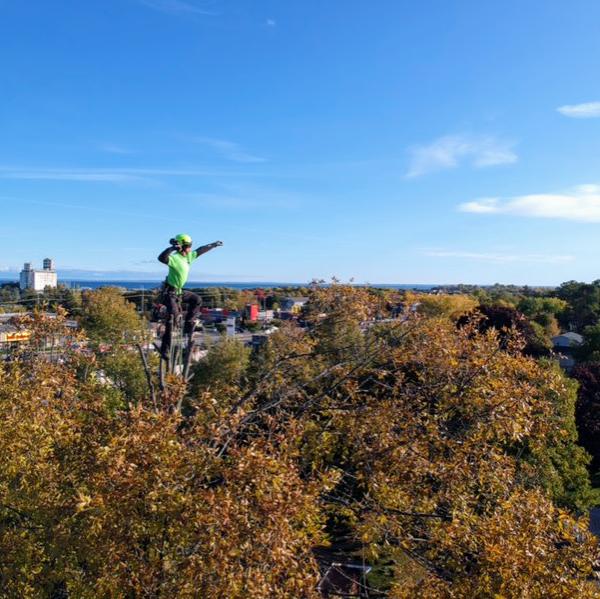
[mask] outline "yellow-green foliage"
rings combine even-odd
[[[558,368],[521,355],[522,342],[506,333],[501,349],[494,330],[481,335],[474,324],[457,328],[445,310],[444,315],[369,326],[364,323],[380,310],[378,300],[363,290],[335,286],[315,290],[308,313],[311,329],[284,326],[249,363],[238,347],[223,345],[212,354],[231,361],[231,368],[217,369],[191,393],[184,380],[171,375],[155,403],[135,385],[137,401],[120,407],[90,373],[103,366],[87,354],[67,353],[58,360],[34,360],[28,351],[0,365],[0,572],[3,596],[38,599],[65,591],[77,599],[167,597],[222,599],[303,599],[317,596],[318,569],[313,550],[326,542],[352,541],[369,562],[390,565],[379,580],[393,598],[597,598],[598,590],[589,579],[598,549],[584,521],[569,510],[586,507],[589,489],[584,452],[576,449],[573,423],[574,391]],[[45,335],[57,335],[60,322],[46,325],[32,321],[36,343]],[[185,397],[186,417],[177,409]]]
[[[416,294],[411,292],[407,292],[405,301],[410,304],[418,304],[418,312],[429,317],[447,317],[454,320],[465,314],[474,310],[479,302],[473,297],[469,295],[455,295],[441,294],[437,295],[423,294]]]
[[[125,412],[110,410],[100,387],[76,380],[75,365],[54,365],[42,361],[0,364],[0,539],[0,596],[40,599],[61,588],[77,599],[130,597],[285,598],[316,597],[317,567],[310,549],[324,540],[318,497],[325,487],[323,479],[303,480],[298,470],[294,440],[302,433],[291,425],[283,439],[259,438],[243,444],[230,442],[226,456],[217,452],[227,431],[211,420],[213,413],[203,409],[182,428],[182,418],[168,407],[156,411],[142,404]]]
[[[139,339],[142,333],[142,322],[136,311],[135,305],[127,301],[119,289],[107,287],[83,294],[83,311],[81,319],[82,325],[91,339],[102,342],[115,343]]]

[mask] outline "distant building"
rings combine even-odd
[[[54,265],[54,261],[47,257],[43,262],[43,270],[37,270],[33,269],[31,263],[25,263],[23,269],[20,274],[20,286],[21,290],[30,289],[36,291],[43,291],[46,287],[57,288],[57,274]]]
[[[259,310],[258,313],[258,320],[260,321],[264,321],[268,322],[273,320],[274,318],[274,310]]]
[[[0,324],[0,344],[12,343],[16,343],[26,341],[31,337],[31,332],[26,330],[22,330],[13,325],[9,324]]]
[[[582,335],[574,332],[567,332],[552,338],[552,341],[555,348],[562,348],[577,347],[583,344],[584,339]]]
[[[236,334],[236,316],[233,316],[229,315],[226,319],[226,333],[228,337],[234,337]]]
[[[583,344],[584,340],[583,336],[574,332],[567,332],[552,338],[552,340],[554,351],[559,357],[559,363],[561,367],[568,371],[574,367],[576,361],[575,356],[576,350]]]
[[[280,304],[280,308],[282,312],[288,312],[294,314],[300,314],[303,308],[308,302],[310,298],[304,297],[288,297],[281,300]]]
[[[267,343],[268,339],[268,335],[263,333],[261,334],[253,334],[250,342],[250,346],[255,350],[259,349]]]
[[[255,304],[247,304],[245,310],[245,316],[248,320],[252,322],[256,322],[258,320],[259,314],[259,306]]]

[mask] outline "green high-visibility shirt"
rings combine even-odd
[[[177,252],[172,253],[169,257],[168,264],[169,270],[167,278],[167,283],[171,286],[175,288],[179,294],[188,280],[190,264],[199,257],[196,251],[192,251],[188,255],[184,256]]]

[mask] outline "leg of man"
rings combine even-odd
[[[163,357],[167,357],[171,346],[172,336],[173,321],[176,320],[179,313],[179,306],[176,293],[174,290],[165,290],[163,294],[163,302],[167,309],[168,316],[164,335],[163,336],[161,344],[161,353]]]
[[[193,332],[196,318],[200,309],[202,302],[201,298],[197,294],[187,291],[183,291],[183,300],[187,306],[187,310],[185,318],[184,331],[184,335],[191,335]]]

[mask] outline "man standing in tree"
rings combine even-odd
[[[171,344],[171,315],[177,316],[179,312],[179,299],[187,305],[183,334],[192,336],[193,332],[195,319],[202,302],[200,296],[189,291],[184,291],[183,288],[188,279],[190,266],[197,258],[215,248],[224,245],[220,240],[207,245],[201,246],[197,250],[192,250],[192,238],[186,234],[180,234],[170,240],[171,245],[158,256],[158,260],[169,267],[169,271],[163,286],[163,301],[167,308],[169,316],[166,330],[161,345],[161,354],[166,357]]]

